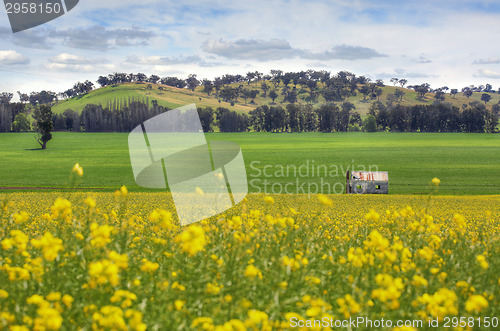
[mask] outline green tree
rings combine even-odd
[[[394,93],[394,97],[395,96],[397,100],[402,101],[405,94],[404,92],[398,89],[396,89]]]
[[[491,95],[490,95],[487,93],[483,93],[481,96],[481,102],[482,100],[485,104],[486,105],[491,99]]]
[[[203,92],[207,93],[208,96],[210,96],[210,94],[213,90],[214,89],[214,85],[213,85],[212,81],[211,81],[207,79],[203,79],[202,83],[203,87]]]
[[[196,87],[200,84],[199,80],[196,77],[198,76],[195,74],[190,74],[186,80],[186,81],[188,88],[192,91],[194,91]]]
[[[42,105],[34,111],[33,117],[35,120],[36,127],[39,134],[38,137],[35,138],[40,145],[42,149],[46,149],[47,143],[49,141],[53,138],[51,132],[53,130],[52,113],[50,106]]]
[[[363,93],[363,101],[366,101],[366,98],[369,94],[370,96],[371,91],[370,87],[366,84],[364,85],[362,85],[359,90],[362,95]]]
[[[30,131],[31,127],[30,122],[27,116],[23,113],[20,113],[15,116],[14,121],[12,125],[12,130],[15,132],[23,132]]]
[[[473,95],[473,91],[471,89],[467,88],[468,89],[464,89],[463,92],[466,97],[469,98]]]
[[[275,100],[278,96],[278,95],[275,90],[271,90],[269,93],[269,94],[270,99],[271,97],[273,104]]]
[[[452,98],[456,98],[456,94],[458,93],[458,89],[451,89],[450,94],[454,97]]]
[[[366,119],[363,122],[363,128],[365,132],[376,132],[377,130],[376,120],[374,116],[372,115],[368,115]]]

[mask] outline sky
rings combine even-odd
[[[188,1],[150,0],[80,0],[79,4],[65,15],[38,27],[13,34],[5,9],[0,7],[0,91],[27,93],[44,89],[59,92],[69,88],[78,81],[90,80],[95,82],[98,76],[116,72],[155,74],[161,77],[170,76],[185,78],[190,74],[209,79],[226,74],[245,74],[249,71],[258,71],[267,74],[272,68],[285,71],[326,70],[334,73],[343,70],[374,79],[383,79],[387,85],[392,77],[407,79],[410,85],[428,83],[434,88],[446,86],[460,89],[466,86],[491,84],[496,91],[500,86],[500,44],[498,40],[498,27],[500,20],[500,0],[417,0],[316,0],[300,1],[294,0],[212,1],[192,0]]]

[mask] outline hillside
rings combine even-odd
[[[241,113],[245,113],[261,105],[274,105],[268,93],[266,97],[262,96],[261,82],[235,84],[229,85],[235,88],[242,85],[243,89],[254,90],[260,90],[257,98],[244,100],[241,96],[233,105],[215,97],[214,93],[208,95],[202,91],[204,87],[198,86],[194,92],[187,89],[181,89],[165,85],[145,83],[128,83],[105,87],[94,90],[89,93],[58,102],[52,109],[54,113],[63,113],[66,108],[81,112],[86,104],[100,104],[104,106],[115,100],[126,100],[130,98],[143,100],[147,98],[151,104],[154,99],[162,106],[174,108],[193,103],[200,107],[224,107]],[[419,104],[431,104],[435,102],[434,93],[427,93],[424,99],[419,98],[417,93],[411,89],[389,86],[384,86],[378,99],[386,104],[388,95],[400,90],[405,93],[400,104],[408,106]],[[347,100],[355,105],[357,112],[363,115],[367,114],[371,105],[376,99],[365,98],[358,91],[356,96],[351,96]],[[449,102],[459,108],[464,104],[474,101],[482,102],[481,97],[482,93],[475,93],[469,98],[465,97],[463,93],[459,93],[454,97],[448,93],[445,96],[445,102]],[[282,91],[284,84],[280,84],[276,89],[278,95],[274,104],[284,106]],[[307,103],[305,100],[309,93],[297,86],[298,98],[298,103]],[[500,101],[500,95],[496,93],[490,93],[491,99],[487,105],[488,109]],[[313,104],[315,108],[326,102],[321,93]],[[266,82],[271,88],[275,85],[271,82]],[[323,85],[318,84],[320,92]]]
[[[59,102],[51,108],[54,113],[63,113],[65,109],[70,109],[81,112],[86,104],[98,104],[106,106],[108,102],[112,102],[115,100],[126,100],[130,98],[138,99],[142,100],[148,98],[150,103],[154,100],[158,100],[158,104],[170,108],[175,108],[189,104],[195,103],[198,107],[209,107],[216,108],[222,106],[238,112],[247,112],[254,108],[249,105],[239,104],[232,106],[229,103],[221,101],[221,103],[213,96],[208,97],[207,94],[200,91],[191,91],[187,89],[181,89],[165,85],[144,83],[126,83],[124,84],[104,87],[92,91],[86,94],[75,97]],[[151,85],[151,89],[146,88]]]

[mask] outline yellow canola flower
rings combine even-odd
[[[127,186],[122,186],[120,189],[120,191],[121,195],[125,197],[126,196],[128,195],[128,191],[126,187]]]
[[[348,318],[357,313],[361,310],[361,306],[354,300],[350,294],[346,294],[344,297],[340,298],[339,297],[336,301],[339,306],[339,312],[343,314],[344,318]]]
[[[320,203],[324,205],[329,207],[333,207],[333,201],[327,196],[323,194],[318,194],[317,196]]]
[[[151,273],[155,272],[159,267],[159,264],[157,263],[152,262],[146,259],[143,259],[142,262],[142,266],[141,264],[140,270],[144,272]]]
[[[415,328],[410,326],[403,326],[401,327],[396,327],[391,330],[393,331],[419,331]]]
[[[91,236],[92,238],[90,242],[93,247],[103,247],[107,244],[111,242],[111,235],[114,231],[115,230],[113,226],[107,225],[100,225],[100,226],[96,223],[95,222],[91,224],[90,228],[91,232]]]
[[[192,256],[199,252],[203,250],[207,242],[206,240],[204,228],[199,225],[191,225],[181,233],[175,237],[175,242],[180,243],[182,250]]]
[[[91,288],[95,288],[97,285],[110,284],[113,286],[117,286],[119,282],[119,269],[118,265],[107,259],[102,260],[97,262],[93,262],[89,264],[88,272],[90,277],[89,284]]]
[[[39,239],[32,239],[31,244],[36,248],[41,249],[45,260],[50,261],[54,261],[58,256],[59,252],[64,250],[62,239],[56,238],[49,232],[47,232]]]
[[[9,296],[8,292],[2,289],[0,289],[0,299],[4,299],[9,297]]]
[[[72,169],[72,172],[76,174],[81,177],[82,175],[83,177],[83,169],[77,162]]]
[[[51,292],[46,296],[46,300],[49,301],[60,301],[61,299],[61,293],[59,292]]]
[[[75,299],[71,296],[66,294],[64,295],[63,296],[61,300],[63,303],[64,304],[69,308],[71,308],[72,304],[74,300]]]
[[[372,248],[382,251],[383,251],[389,247],[389,240],[387,239],[376,230],[374,230],[368,235],[368,240],[364,242],[365,247]]]
[[[468,312],[471,312],[478,313],[482,311],[489,306],[488,301],[481,295],[471,295],[466,302],[465,307]]]
[[[137,331],[146,331],[147,327],[145,323],[142,322],[143,315],[142,313],[136,310],[132,309],[127,309],[129,310],[125,311],[125,316],[128,320],[128,325],[130,330]]]
[[[219,293],[224,286],[222,285],[223,284],[219,285],[215,282],[211,283],[207,283],[206,290],[207,293],[210,294],[215,294],[213,295],[219,294]]]
[[[23,325],[12,325],[9,327],[9,331],[29,331],[29,328]]]
[[[262,273],[258,268],[253,265],[248,265],[245,270],[244,275],[245,276],[250,278],[254,278],[257,277],[260,279],[262,279],[263,278]]]
[[[439,179],[435,177],[435,178],[432,179],[432,183],[436,186],[439,186],[440,182],[441,182],[440,179]]]
[[[374,210],[375,209],[371,209],[370,208],[369,213],[366,214],[365,217],[366,220],[369,221],[377,222],[379,220],[380,216],[381,215]]]
[[[128,262],[129,258],[128,258],[127,254],[120,254],[115,251],[110,251],[108,254],[108,258],[113,262],[121,269],[127,269],[128,267]]]
[[[121,302],[121,307],[124,308],[130,307],[132,305],[132,301],[135,301],[137,298],[136,294],[133,293],[126,290],[117,290],[113,295],[110,300],[112,303],[116,303]]]
[[[85,204],[91,209],[95,208],[96,207],[96,203],[95,199],[94,199],[91,197],[87,197],[84,201]]]
[[[479,264],[481,267],[481,268],[485,270],[489,268],[489,264],[486,260],[485,256],[483,255],[478,255],[477,257],[476,255],[476,260]]]
[[[424,278],[423,277],[418,275],[414,275],[411,284],[416,287],[424,287],[428,286],[428,281]]]
[[[192,323],[191,324],[191,328],[195,329],[208,330],[212,330],[214,327],[212,318],[208,317],[199,317],[195,319],[194,319]]]
[[[92,315],[92,319],[95,321],[92,326],[92,330],[100,330],[104,329],[109,330],[128,330],[127,325],[124,318],[124,314],[121,308],[113,306],[104,306],[97,312]]]
[[[446,288],[441,288],[432,295],[426,293],[423,295],[417,298],[416,303],[424,304],[428,313],[432,316],[442,321],[445,316],[458,314],[457,295],[452,291]]]
[[[63,218],[67,218],[71,216],[72,212],[72,206],[70,201],[66,199],[59,197],[58,197],[51,208],[52,214],[51,216],[54,218],[58,218],[59,217]]]
[[[24,223],[28,221],[29,217],[28,213],[24,211],[20,211],[22,212],[16,213],[13,215],[13,219],[16,224],[20,224]]]
[[[275,202],[274,198],[271,196],[266,196],[264,199],[265,202],[269,204],[274,204]]]
[[[34,320],[33,330],[59,330],[62,325],[63,319],[57,309],[47,306],[40,306],[37,310],[37,316]]]
[[[185,304],[187,302],[183,300],[175,300],[174,305],[176,309],[177,310],[181,310]]]

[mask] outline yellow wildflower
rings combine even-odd
[[[203,250],[206,243],[205,232],[200,225],[191,225],[181,233],[175,237],[175,241],[181,244],[182,250],[192,256],[199,252]]]
[[[465,307],[468,312],[471,312],[478,313],[482,311],[489,306],[488,301],[481,295],[471,295],[466,302]]]
[[[245,276],[250,278],[254,278],[257,277],[260,279],[262,279],[263,278],[262,273],[258,268],[253,265],[248,265],[245,270],[244,275]]]
[[[63,251],[64,249],[61,239],[53,237],[53,236],[50,232],[46,232],[40,239],[32,239],[31,244],[36,248],[42,249],[43,257],[44,255],[45,260],[50,261],[54,261],[58,257],[59,251]]]
[[[83,177],[83,167],[82,169],[78,163],[76,163],[72,169],[72,172],[76,174],[81,177],[82,175]]]

